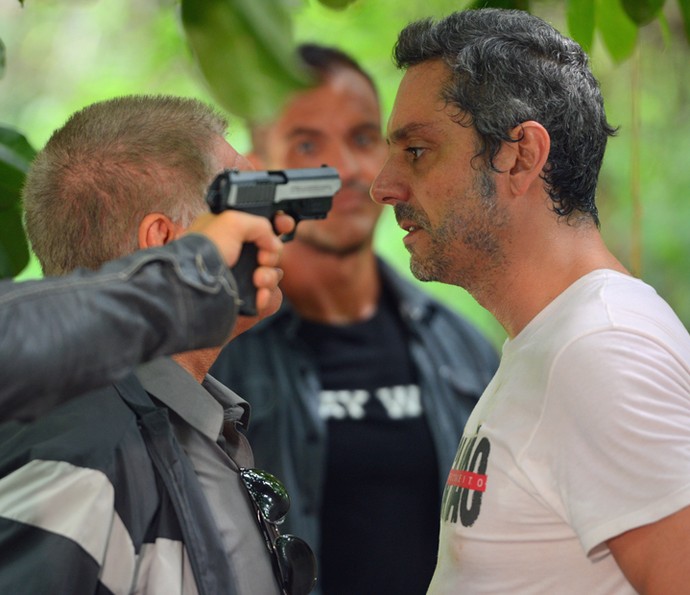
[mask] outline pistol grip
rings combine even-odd
[[[244,243],[242,249],[240,256],[236,264],[232,269],[236,282],[240,300],[239,315],[252,316],[257,315],[256,300],[256,288],[253,282],[253,274],[258,265],[257,258],[257,246],[252,243]]]

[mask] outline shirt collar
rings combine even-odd
[[[163,357],[137,367],[136,374],[144,389],[187,422],[198,431],[215,441],[222,430],[224,421],[237,422],[246,427],[249,416],[249,404],[232,391],[212,377],[207,375],[201,384],[171,358]]]

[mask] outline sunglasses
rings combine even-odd
[[[274,476],[267,472],[255,469],[241,468],[239,472],[240,477],[253,505],[259,525],[272,558],[273,568],[284,595],[306,595],[311,592],[316,582],[316,559],[310,547],[304,540],[292,535],[281,535],[277,527],[283,520],[288,511],[290,504],[289,496],[283,484]]]

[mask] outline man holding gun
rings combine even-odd
[[[137,365],[164,355],[225,344],[232,331],[235,336],[258,319],[238,319],[234,282],[226,265],[235,266],[243,241],[257,240],[272,233],[265,221],[233,211],[220,217],[200,215],[185,236],[162,247],[143,250],[107,263],[97,271],[77,270],[67,275],[17,283],[10,280],[0,282],[0,399],[0,421],[35,419],[65,401],[123,378]],[[262,310],[262,316],[269,315],[280,303],[280,290],[267,285],[272,292],[271,306]],[[93,346],[107,345],[107,349]]]
[[[341,187],[339,175],[335,169],[326,166],[319,168],[309,168],[277,171],[241,172],[237,170],[227,170],[218,176],[212,184],[207,195],[207,201],[213,213],[219,213],[227,209],[235,209],[273,219],[279,213],[285,213],[293,217],[296,223],[305,219],[324,219],[331,208],[333,196]],[[257,314],[251,273],[256,266],[256,247],[248,243],[243,249],[236,267],[238,289],[241,299],[240,314],[253,315]],[[282,237],[286,241],[294,238],[294,233]]]
[[[0,548],[4,553],[0,572],[0,592],[53,593],[142,592],[256,595],[309,593],[315,576],[312,553],[300,538],[278,534],[276,524],[285,514],[288,502],[284,488],[271,476],[253,468],[252,449],[237,429],[248,422],[248,404],[206,374],[219,349],[203,349],[154,360],[120,382],[71,400],[32,424],[9,423],[0,427]],[[133,96],[96,103],[74,114],[38,155],[28,175],[24,195],[28,236],[47,275],[65,274],[77,267],[97,268],[106,261],[143,248],[160,247],[183,235],[194,217],[209,209],[203,198],[211,181],[221,172],[250,166],[224,139],[226,121],[198,101],[171,97]],[[277,267],[281,244],[264,223],[263,231],[245,235],[245,241],[256,243],[258,268],[252,272],[259,314],[270,311],[269,298],[281,275]],[[279,214],[272,220],[277,233],[289,234],[295,226],[289,216]],[[223,277],[235,292],[234,276]],[[246,213],[224,215],[250,218]],[[102,342],[93,349],[108,349]]]

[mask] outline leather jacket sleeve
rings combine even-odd
[[[162,355],[221,345],[228,337],[237,315],[237,296],[235,280],[212,243],[201,235],[191,234],[160,248],[141,251],[107,264],[98,271],[78,270],[64,277],[17,283],[10,281],[0,281],[0,421],[33,419],[68,399],[122,378],[136,365]]]

